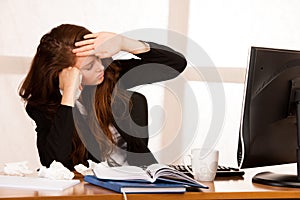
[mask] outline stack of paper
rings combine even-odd
[[[54,180],[46,178],[32,177],[11,176],[1,176],[0,174],[0,187],[17,188],[24,189],[45,190],[63,190],[70,187],[80,183],[80,180]]]

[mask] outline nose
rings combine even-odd
[[[96,71],[99,72],[104,70],[104,67],[101,61],[99,60],[97,60],[96,67]]]

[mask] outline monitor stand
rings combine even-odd
[[[300,180],[298,179],[298,175],[280,174],[275,173],[271,172],[262,172],[257,174],[252,178],[252,182],[257,183],[274,186],[287,187],[300,188]]]
[[[279,174],[271,172],[262,172],[257,174],[252,178],[252,182],[257,183],[268,185],[275,186],[285,187],[300,188],[300,89],[296,89],[294,95],[295,93],[294,98],[296,104],[296,108],[297,128],[297,150],[296,148],[297,154],[297,175],[281,174]]]

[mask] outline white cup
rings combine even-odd
[[[183,160],[185,168],[193,175],[195,180],[200,181],[213,181],[215,178],[218,166],[219,152],[218,150],[202,148],[196,148],[198,149],[193,149],[191,150],[191,154],[185,156]],[[189,169],[187,160],[189,157],[192,168],[192,171]]]

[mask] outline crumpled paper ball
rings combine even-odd
[[[70,171],[70,170],[63,166],[63,164],[54,160],[50,165],[49,168],[47,168],[44,166],[41,167],[38,173],[38,176],[41,177],[57,180],[70,180],[74,178],[74,173]]]
[[[25,175],[34,173],[33,172],[33,171],[29,169],[28,165],[27,167],[28,161],[24,161],[22,162],[17,162],[5,163],[5,168],[4,166],[3,172],[7,175],[26,176]]]
[[[94,175],[93,170],[97,165],[98,164],[90,160],[88,160],[89,167],[87,167],[82,164],[77,164],[79,165],[74,166],[74,168],[76,171],[84,176],[89,175]]]

